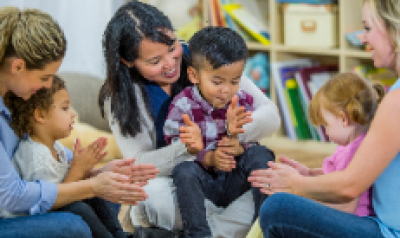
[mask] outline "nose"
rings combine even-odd
[[[175,65],[175,61],[174,57],[170,56],[168,58],[167,56],[165,67],[166,70],[171,70]]]
[[[362,44],[365,45],[367,44],[366,36],[366,32],[364,29],[364,32],[362,34],[361,39],[360,39]]]
[[[229,95],[230,93],[230,87],[227,85],[221,85],[221,93],[224,95]]]
[[[77,114],[76,115],[75,111],[72,111],[71,118],[75,118]]]

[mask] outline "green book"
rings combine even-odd
[[[295,79],[288,79],[285,84],[286,88],[285,91],[287,92],[288,100],[289,107],[292,114],[294,125],[298,140],[301,140],[312,139],[312,136],[307,123],[306,115],[301,104],[301,100],[298,91],[298,87],[297,83]]]

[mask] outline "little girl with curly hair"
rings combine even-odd
[[[82,150],[78,139],[76,143],[73,158],[69,161],[67,154],[71,152],[64,147],[58,140],[70,135],[76,114],[71,107],[71,102],[63,80],[55,75],[51,88],[43,88],[34,93],[29,100],[25,100],[10,92],[5,95],[4,102],[11,112],[11,126],[21,141],[11,161],[22,179],[29,181],[42,180],[55,183],[74,182],[87,178],[96,171],[93,167],[105,156],[106,152],[102,152],[106,144],[105,138],[100,138],[89,146],[87,150]],[[93,237],[116,238],[126,238],[125,234],[121,228],[111,204],[100,198],[93,198],[72,203],[58,210],[63,211],[68,211],[80,216],[90,227]],[[13,214],[3,211],[3,215],[10,218],[27,214]],[[76,166],[81,169],[74,172],[69,172],[71,166]]]

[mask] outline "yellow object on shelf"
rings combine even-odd
[[[231,3],[229,4],[225,4],[224,7],[225,11],[241,26],[252,36],[261,43],[265,45],[270,45],[269,34],[268,27],[261,21],[255,18],[255,17],[239,4],[235,3]]]

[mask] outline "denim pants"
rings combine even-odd
[[[248,149],[240,156],[235,157],[236,162],[236,168],[230,172],[219,171],[214,173],[205,170],[198,164],[191,161],[185,161],[175,167],[172,173],[173,180],[176,187],[178,203],[182,217],[184,233],[185,237],[196,238],[211,237],[211,231],[206,219],[206,212],[204,203],[205,197],[217,206],[226,207],[237,198],[251,188],[255,205],[255,213],[254,217],[257,217],[259,209],[261,205],[267,196],[261,192],[259,188],[252,188],[248,180],[250,173],[254,170],[267,168],[268,161],[274,161],[275,157],[272,151],[263,146],[256,145]]]
[[[0,218],[0,237],[3,238],[78,238],[92,238],[91,232],[89,226],[84,222],[80,216],[65,212],[51,212],[51,213],[13,218],[3,219]]]
[[[361,217],[325,206],[309,199],[290,194],[282,193],[278,193],[271,196],[265,201],[260,210],[260,215],[259,220],[262,231],[265,238],[356,238],[384,238],[377,223],[372,219],[365,217]]]
[[[88,225],[91,231],[94,238],[126,238],[126,236],[122,229],[117,217],[115,209],[112,205],[112,203],[107,201],[100,198],[94,198],[85,200],[72,203],[63,207],[58,210],[72,213],[80,216]]]

